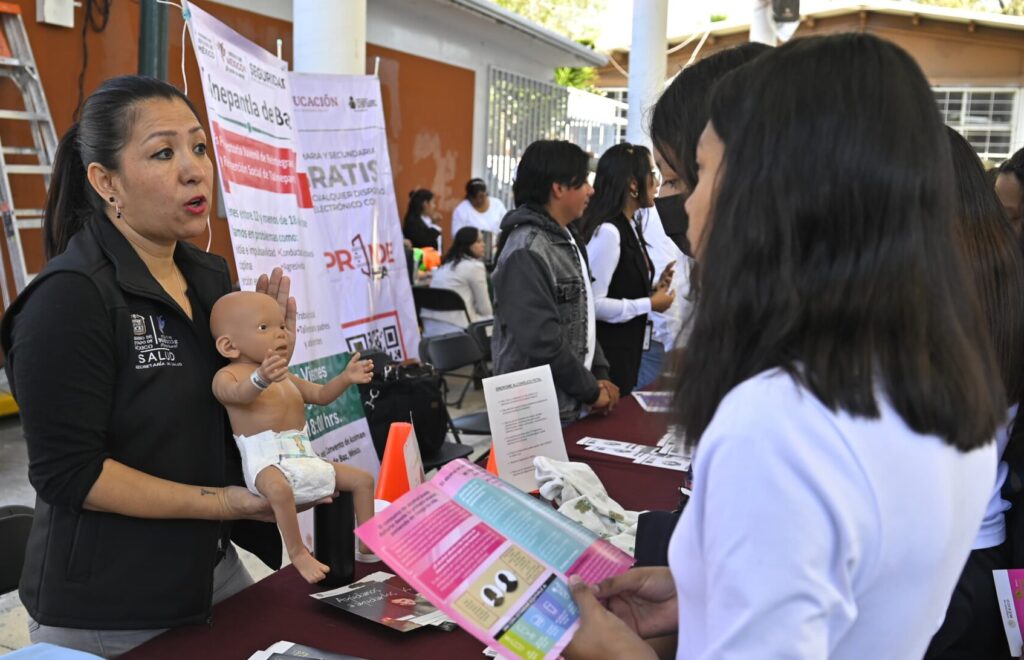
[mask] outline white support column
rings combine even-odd
[[[307,73],[366,74],[366,24],[367,0],[293,0],[294,71]]]
[[[632,39],[630,47],[628,91],[627,140],[632,143],[650,146],[650,140],[646,128],[649,109],[657,100],[663,88],[666,77],[667,23],[668,0],[634,0],[633,7]]]

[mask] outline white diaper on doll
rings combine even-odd
[[[296,504],[300,505],[332,496],[336,487],[336,475],[333,465],[315,455],[305,429],[276,432],[270,430],[251,436],[235,435],[235,440],[241,455],[246,486],[252,493],[260,495],[255,485],[256,477],[264,468],[273,465],[283,473],[292,488]]]

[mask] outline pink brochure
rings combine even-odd
[[[577,575],[590,584],[624,572],[635,562],[632,557],[552,509],[484,470],[462,459],[445,465],[432,480],[413,489],[356,530],[357,535],[395,572],[465,629],[487,645],[501,650],[504,656],[530,659],[557,658],[577,629],[578,611],[567,585],[567,575]]]
[[[999,606],[1009,647],[1010,655],[1014,657],[1021,657],[1024,644],[1024,640],[1021,635],[1024,630],[1024,569],[1009,569],[1007,570],[994,570],[993,574]]]

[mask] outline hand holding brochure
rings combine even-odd
[[[578,627],[579,613],[568,588],[567,575],[577,575],[590,584],[624,572],[633,564],[633,558],[552,509],[473,464],[460,460],[445,465],[431,481],[418,486],[356,530],[358,534],[388,566],[430,601],[485,644],[501,649],[506,656],[525,658],[557,658]]]

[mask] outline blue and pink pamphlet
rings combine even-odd
[[[634,563],[633,558],[551,508],[475,465],[461,459],[444,466],[432,480],[413,489],[355,531],[388,566],[468,632],[506,656],[535,660],[558,657],[578,627],[578,612],[566,580],[574,574],[590,584],[624,572]]]
[[[1020,658],[1024,644],[1024,590],[1024,569],[1009,569],[1007,570],[994,570],[993,575],[1002,618],[1011,656]]]

